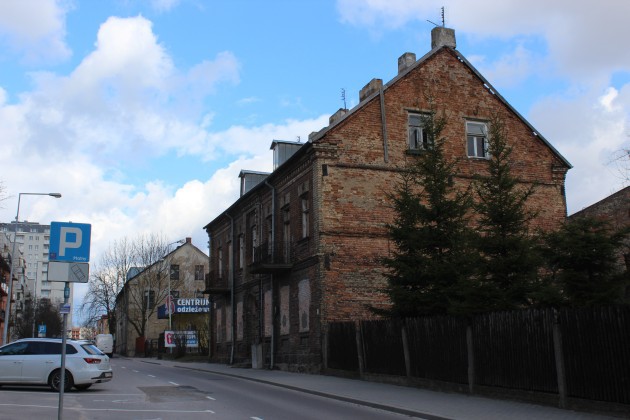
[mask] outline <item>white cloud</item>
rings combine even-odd
[[[543,37],[547,43],[550,56],[565,74],[582,79],[592,78],[594,74],[608,73],[610,69],[630,69],[630,54],[624,54],[630,34],[630,27],[627,23],[627,18],[630,14],[630,2],[615,0],[601,0],[595,6],[588,0],[559,0],[551,2],[544,0],[532,0],[525,2],[518,0],[481,0],[473,2],[461,0],[337,0],[337,6],[342,22],[371,28],[378,26],[389,28],[399,28],[411,22],[424,22],[430,20],[439,24],[440,7],[445,6],[446,26],[456,29],[456,33],[472,36],[505,39],[522,35]]]
[[[67,58],[72,54],[65,41],[65,15],[70,9],[68,1],[60,0],[22,0],[18,1],[0,1],[0,45],[5,45],[18,54],[27,62],[38,62],[51,60],[56,62]],[[4,37],[7,42],[2,42]]]
[[[613,153],[623,147],[628,147],[630,130],[628,114],[626,110],[630,109],[630,95],[623,96],[610,89],[604,91],[588,93],[577,98],[568,99],[559,97],[549,98],[536,105],[532,111],[532,120],[536,121],[536,126],[574,166],[568,173],[566,185],[569,215],[609,195],[622,187],[622,181],[609,164]],[[628,85],[625,90],[630,90]]]
[[[181,1],[182,0],[151,0],[152,7],[159,12],[167,12],[173,9],[178,6]]]

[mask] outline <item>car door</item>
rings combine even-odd
[[[0,382],[22,382],[22,369],[24,362],[25,354],[29,343],[23,342],[18,342],[7,345],[0,348]]]
[[[55,357],[49,345],[57,343],[52,343],[41,341],[32,341],[27,344],[29,344],[26,357],[27,361],[22,367],[22,374],[23,382],[36,383],[47,383],[48,375],[56,365],[60,365],[60,354]]]

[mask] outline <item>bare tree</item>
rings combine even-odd
[[[134,245],[130,240],[124,238],[119,241],[115,241],[101,257],[100,265],[93,269],[87,291],[81,308],[85,321],[85,326],[94,326],[96,322],[103,314],[108,316],[109,329],[112,334],[116,334],[116,315],[115,311],[116,297],[122,289],[125,283],[127,275],[134,266]]]

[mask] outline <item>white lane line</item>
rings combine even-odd
[[[139,409],[122,409],[102,408],[104,409],[97,408],[75,407],[68,407],[64,407],[65,410],[87,411],[98,412],[96,411],[111,412],[149,412],[182,413],[206,413],[217,414],[211,410],[163,410],[164,409],[155,410],[145,409],[147,410]],[[47,405],[34,405],[12,404],[0,404],[0,406],[15,406],[35,408],[57,408],[57,405],[45,406]]]
[[[169,383],[175,386],[179,386],[179,384],[174,382],[169,381]]]
[[[250,417],[250,419],[255,420],[264,420],[262,418],[254,417]]]
[[[150,375],[150,374],[148,376],[153,378],[157,377],[154,375]]]
[[[136,370],[132,370],[134,373],[138,373],[140,371]]]
[[[216,399],[212,397],[208,396],[205,397],[210,400],[216,401]]]

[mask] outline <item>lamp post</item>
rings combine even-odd
[[[18,202],[14,230],[11,259],[11,263],[8,290],[7,302],[5,306],[5,312],[3,334],[3,345],[7,343],[11,301],[12,297],[12,292],[13,274],[15,262],[15,255],[19,217],[19,213],[21,198],[22,195],[45,195],[57,198],[61,197],[61,193],[19,193],[18,198]]]

